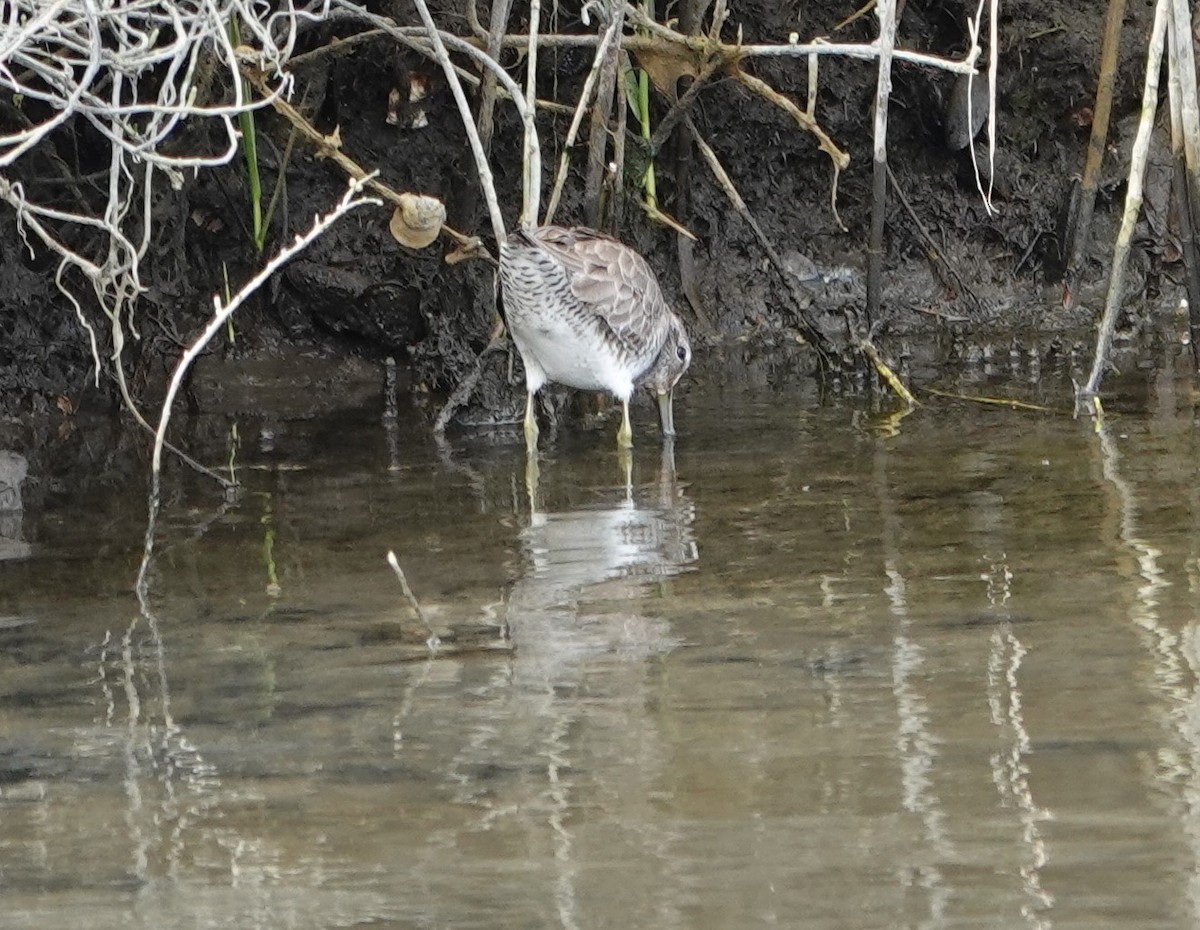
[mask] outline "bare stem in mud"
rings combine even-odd
[[[715,152],[703,137],[690,116],[684,116],[684,122],[692,136],[693,140],[734,209],[751,228],[771,263],[784,281],[793,297],[801,330],[805,337],[822,357],[831,357],[834,351],[824,336],[808,315],[806,308],[808,303],[791,273],[786,268],[774,245],[751,212]]]
[[[949,276],[961,292],[967,295],[978,308],[984,304],[950,262],[906,196],[889,164],[887,168],[888,178],[892,188],[915,227],[930,260],[940,277]],[[947,287],[951,283],[946,281]]]
[[[1192,22],[1187,0],[1172,0],[1171,15],[1168,26],[1169,56],[1169,92],[1171,127],[1171,147],[1174,172],[1173,187],[1183,249],[1186,289],[1188,297],[1190,340],[1194,365],[1200,370],[1200,243],[1196,240],[1200,231],[1200,101],[1198,97],[1195,62],[1193,57]]]
[[[564,142],[558,170],[543,222],[544,225],[550,225],[556,211],[569,167],[570,149],[575,143],[584,115],[592,101],[601,73],[602,67],[607,60],[610,46],[619,35],[623,20],[615,17],[605,32],[596,52],[593,64],[587,76],[577,104],[574,115]]]
[[[527,67],[526,74],[526,106],[523,114],[524,128],[523,169],[523,198],[520,222],[524,228],[536,227],[540,206],[541,170],[540,148],[535,121],[536,110],[537,46],[537,35],[540,28],[541,0],[530,0],[529,43],[526,50]]]
[[[1068,221],[1066,252],[1066,304],[1073,308],[1078,300],[1076,283],[1090,231],[1101,166],[1103,161],[1111,111],[1117,61],[1122,26],[1127,0],[1108,0],[1095,104],[1090,135],[1078,200]]]
[[[611,121],[614,102],[618,108],[620,120],[624,120],[626,109],[620,79],[622,52],[619,38],[623,32],[625,14],[623,5],[617,4],[612,26],[619,40],[610,44],[600,63],[600,74],[595,104],[592,108],[587,161],[585,172],[584,201],[588,225],[600,230],[605,224],[604,215],[613,216],[615,211],[605,208],[601,193],[606,168],[609,137],[612,133]],[[614,207],[619,199],[620,185],[623,178],[623,166],[617,164],[615,148],[618,140],[614,139],[614,158],[612,163],[614,196],[607,206]]]
[[[490,154],[491,142],[494,129],[494,112],[497,94],[497,73],[490,68],[485,70],[482,81],[477,126],[485,155]],[[490,14],[490,28],[487,49],[488,57],[498,62],[500,56],[501,44],[511,10],[512,0],[494,0]],[[467,7],[474,13],[474,0],[470,0]]]

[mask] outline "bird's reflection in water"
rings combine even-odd
[[[561,460],[545,470],[543,489],[530,482],[530,517],[521,534],[521,572],[509,591],[506,614],[514,648],[512,660],[478,694],[481,699],[458,718],[467,728],[446,771],[454,799],[481,810],[467,831],[492,831],[542,855],[536,874],[556,912],[557,926],[579,927],[580,900],[595,891],[608,869],[590,867],[612,855],[608,846],[596,847],[597,837],[619,834],[630,847],[664,851],[662,864],[648,868],[654,876],[666,870],[676,841],[650,827],[652,798],[669,763],[653,708],[654,661],[679,644],[670,627],[672,579],[698,560],[693,530],[695,508],[676,478],[672,446],[666,444],[651,483],[634,485],[627,455],[620,485],[597,488],[589,483],[588,463]],[[599,833],[578,831],[571,814],[585,806],[590,820],[607,824]],[[562,506],[559,499],[589,495],[586,506]],[[592,780],[595,772],[607,773],[603,791]]]
[[[647,615],[647,600],[655,597],[659,583],[697,561],[698,553],[692,530],[694,507],[676,478],[673,445],[665,442],[654,483],[634,487],[631,477],[631,460],[622,456],[624,486],[614,487],[605,499],[588,506],[565,509],[548,508],[536,481],[530,484],[531,508],[529,523],[520,536],[527,562],[523,576],[513,585],[508,602],[509,625],[517,650],[516,672],[521,685],[561,686],[571,681],[580,664],[597,655],[616,653],[635,658],[662,653],[676,644],[664,619]]]

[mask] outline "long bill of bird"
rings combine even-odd
[[[663,436],[673,437],[675,433],[673,414],[673,396],[674,388],[690,365],[692,355],[690,343],[681,321],[673,313],[666,337],[657,358],[642,380],[643,384],[654,394],[658,404]]]

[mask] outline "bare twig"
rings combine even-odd
[[[873,320],[878,319],[882,300],[884,247],[883,236],[886,210],[887,174],[887,125],[891,83],[892,54],[895,36],[894,0],[877,0],[876,9],[880,23],[880,56],[874,105],[872,213],[867,251],[867,298],[864,319],[860,321],[854,336],[859,339],[865,339]]]
[[[683,118],[696,144],[722,188],[741,217],[750,225],[772,264],[792,293],[801,330],[825,363],[835,362],[834,353],[827,340],[808,315],[807,307],[810,302],[801,290],[794,275],[787,269],[770,239],[751,213],[713,150],[703,138],[690,117]],[[869,361],[882,378],[909,407],[915,406],[917,402],[898,376],[889,368],[868,336],[856,335],[855,346]]]
[[[368,171],[348,156],[327,137],[320,133],[298,110],[285,100],[277,99],[273,102],[274,109],[282,116],[320,152],[322,156],[336,163],[351,179],[364,182],[367,189],[395,206],[404,206],[403,194],[378,180],[377,172]],[[488,255],[477,237],[470,236],[443,224],[441,229],[463,248],[479,255]],[[244,68],[242,74],[255,86],[265,85],[265,74]]]
[[[622,49],[618,56],[618,70],[615,105],[617,116],[613,144],[613,155],[610,180],[610,206],[608,216],[612,232],[620,228],[623,222],[625,206],[624,186],[625,168],[625,156],[629,108],[626,103],[624,89],[626,85],[627,75],[631,68],[628,54]]]
[[[509,343],[502,328],[497,324],[498,333],[491,339],[486,347],[479,353],[471,370],[458,384],[447,400],[436,418],[433,429],[435,436],[444,435],[445,431],[454,415],[467,403],[482,375],[485,356],[504,348]]]
[[[345,38],[335,38],[325,45],[290,60],[287,67],[290,72],[300,71],[327,57],[336,57],[346,54],[361,44],[376,41],[382,37],[389,37],[436,63],[436,55],[430,44],[424,27],[400,27],[383,17],[379,17],[353,4],[348,4],[336,12],[340,18],[386,23],[387,27],[376,27]],[[443,30],[440,35],[449,48],[462,52],[480,63],[484,71],[500,82],[496,90],[497,96],[506,100],[513,100],[507,85],[499,76],[497,64],[484,64],[483,59],[488,54],[473,43]],[[455,69],[460,79],[474,87],[483,86],[483,80],[469,70],[456,65]],[[555,101],[539,99],[537,107],[565,114],[573,113],[573,108]],[[523,106],[523,98],[517,103]]]
[[[482,83],[477,126],[485,154],[490,152],[491,143],[494,127],[494,112],[497,88],[497,74],[491,69],[486,69]],[[488,56],[494,60],[499,61],[502,40],[510,13],[512,0],[493,0],[490,17],[490,29],[487,50]],[[476,0],[468,0],[468,9],[474,14]]]
[[[995,211],[992,201],[995,167],[996,125],[996,85],[998,66],[998,0],[979,0],[976,16],[967,23],[971,46],[968,56],[973,61],[979,52],[979,37],[985,1],[989,3],[989,24],[988,111],[987,117],[988,133],[988,181],[986,192],[983,185],[976,150],[968,135],[968,143],[976,185],[988,216],[993,215]],[[977,77],[972,73],[968,78],[966,92],[966,126],[974,126],[972,109],[974,102],[972,83]]]
[[[1091,129],[1077,209],[1069,219],[1066,264],[1066,303],[1073,308],[1078,300],[1076,283],[1090,230],[1100,170],[1104,156],[1111,109],[1121,31],[1127,0],[1108,0],[1096,96]]]
[[[699,74],[694,78],[682,96],[677,100],[655,129],[649,142],[648,149],[651,156],[657,155],[680,120],[690,112],[704,86],[720,66],[720,60],[714,58],[705,63]]]
[[[651,22],[650,35],[631,35],[623,37],[622,46],[632,53],[662,51],[664,40],[684,48],[701,60],[715,56],[727,64],[743,59],[766,57],[808,58],[830,56],[872,61],[879,57],[876,44],[817,42],[746,45],[721,43],[716,35],[688,37],[668,27],[645,18],[643,13],[637,20],[639,25]],[[975,63],[979,50],[975,49],[962,60],[904,50],[895,50],[894,59],[916,65],[959,74],[976,73]],[[535,38],[538,48],[562,48],[595,47],[601,40],[601,36],[590,34],[540,34]],[[331,43],[326,47],[292,59],[306,66],[315,58],[325,54],[341,54],[345,46],[368,38],[365,33]],[[530,36],[515,33],[502,36],[500,48],[527,50]],[[420,43],[420,29],[408,27],[396,27]],[[458,39],[482,54],[483,40]],[[363,9],[331,0],[334,7]]]
[[[520,90],[497,62],[471,44],[439,31],[432,18],[425,0],[414,0],[436,58],[445,75],[459,110],[472,152],[488,209],[494,235],[499,243],[505,240],[505,229],[497,198],[492,173],[459,76],[449,57],[446,47],[450,45],[468,54],[493,71],[513,96],[513,100],[525,119],[527,127],[533,124],[528,100],[522,99]],[[413,41],[390,21],[346,0],[332,0],[336,6],[384,29],[401,41]],[[537,145],[535,132],[533,145]]]
[[[585,172],[584,195],[585,212],[590,226],[597,229],[603,228],[605,209],[601,193],[607,159],[608,141],[612,133],[611,119],[614,102],[623,118],[626,109],[623,83],[619,83],[621,53],[619,37],[617,42],[610,44],[602,62],[595,104],[592,109],[587,162]],[[622,36],[625,14],[623,3],[614,3],[613,19],[620,23],[616,27],[618,37]]]
[[[520,223],[524,229],[536,226],[540,208],[541,168],[540,148],[535,121],[536,108],[537,58],[537,37],[540,26],[541,0],[530,0],[528,45],[526,51],[527,64],[526,77],[526,106],[523,113],[524,125],[523,170],[523,197]]]
[[[191,365],[235,311],[275,272],[322,234],[343,216],[358,207],[367,204],[380,204],[377,199],[360,196],[366,181],[354,179],[340,202],[326,215],[316,217],[310,229],[283,248],[252,277],[236,294],[225,300],[214,296],[214,315],[202,331],[182,354],[170,381],[161,409],[152,459],[152,497],[157,500],[163,448],[174,400]]]
[[[1052,408],[1042,405],[1015,399],[974,395],[967,395],[930,388],[922,388],[923,392],[934,396],[974,403],[985,405],[1006,407],[1011,409],[1050,413],[1057,412]]]
[[[300,23],[327,15],[327,0],[290,4],[278,13],[250,0],[184,5],[165,0],[143,0],[136,4],[97,4],[88,0],[10,0],[3,13],[7,27],[0,32],[0,92],[39,103],[35,112],[50,114],[40,123],[26,122],[0,134],[0,171],[5,170],[71,120],[85,121],[109,147],[103,209],[59,210],[37,202],[21,185],[0,174],[0,197],[16,210],[18,226],[27,246],[29,230],[60,259],[55,282],[88,330],[98,382],[102,365],[98,343],[65,274],[73,268],[83,275],[107,321],[117,369],[127,337],[136,337],[135,306],[145,287],[142,264],[152,238],[151,196],[157,182],[181,183],[184,171],[227,163],[240,145],[236,119],[245,111],[266,106],[289,85],[286,76],[257,100],[246,99],[237,77],[239,59],[250,59],[277,75],[292,51]],[[224,138],[214,151],[204,152],[163,144],[184,119],[210,118],[219,124]],[[209,106],[197,98],[203,92],[202,61],[227,74],[233,101]],[[228,24],[235,19],[242,25],[242,45],[235,49],[229,38]]]
[[[570,152],[582,123],[583,116],[589,105],[601,73],[601,69],[607,58],[609,49],[615,39],[619,36],[623,20],[615,16],[605,32],[581,91],[574,115],[564,142],[560,163],[544,218],[543,225],[550,225],[557,207],[569,168]]]
[[[795,103],[763,81],[736,68],[733,76],[742,84],[790,114],[800,127],[816,136],[819,146],[830,158],[834,172],[831,187],[831,207],[836,221],[842,230],[847,231],[838,214],[836,203],[836,194],[840,172],[849,164],[850,156],[841,150],[824,132],[816,121],[806,112],[800,109]]]
[[[876,44],[814,42],[805,44],[792,43],[748,45],[719,43],[714,37],[689,37],[655,21],[635,6],[627,5],[627,16],[650,34],[647,38],[658,38],[679,45],[700,56],[718,55],[732,63],[744,58],[765,57],[808,57],[812,55],[850,57],[870,61],[880,58],[880,50]],[[973,73],[979,49],[974,47],[965,60],[957,61],[938,56],[901,50],[894,51],[894,59],[922,66],[959,73]],[[632,37],[626,44],[630,51],[635,53],[645,47],[654,48],[654,43]]]
[[[751,228],[771,263],[788,287],[794,301],[798,323],[805,337],[825,360],[832,360],[834,353],[825,336],[809,317],[806,308],[810,302],[800,288],[794,276],[788,271],[773,244],[749,209],[714,151],[701,134],[690,116],[683,116],[684,122],[692,136],[694,142],[706,161],[715,178],[737,212]]]
[[[931,234],[920,219],[901,187],[889,164],[887,168],[887,175],[893,190],[896,194],[916,228],[919,236],[925,244],[928,254],[933,261],[940,264],[954,280],[962,292],[966,294],[977,307],[982,307],[982,302],[978,296],[966,283],[956,269],[945,256]]]

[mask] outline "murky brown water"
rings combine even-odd
[[[643,409],[629,490],[605,432],[563,431],[542,462],[539,512],[530,514],[518,434],[460,438],[440,453],[416,422],[389,426],[370,414],[274,425],[274,450],[259,448],[254,421],[241,421],[243,498],[223,507],[213,487],[175,476],[159,539],[149,618],[130,592],[140,554],[143,489],[97,497],[91,510],[27,511],[17,527],[31,554],[0,561],[0,893],[3,928],[346,927],[1189,927],[1200,921],[1200,611],[1200,443],[1190,399],[1162,378],[1145,398],[1127,398],[1100,437],[1065,415],[1002,410],[935,399],[889,434],[877,415],[794,388],[728,391],[696,384],[681,402],[674,477]],[[459,633],[430,659],[384,555],[393,548],[435,627]],[[1064,405],[1070,391],[1059,383],[1044,393]]]

